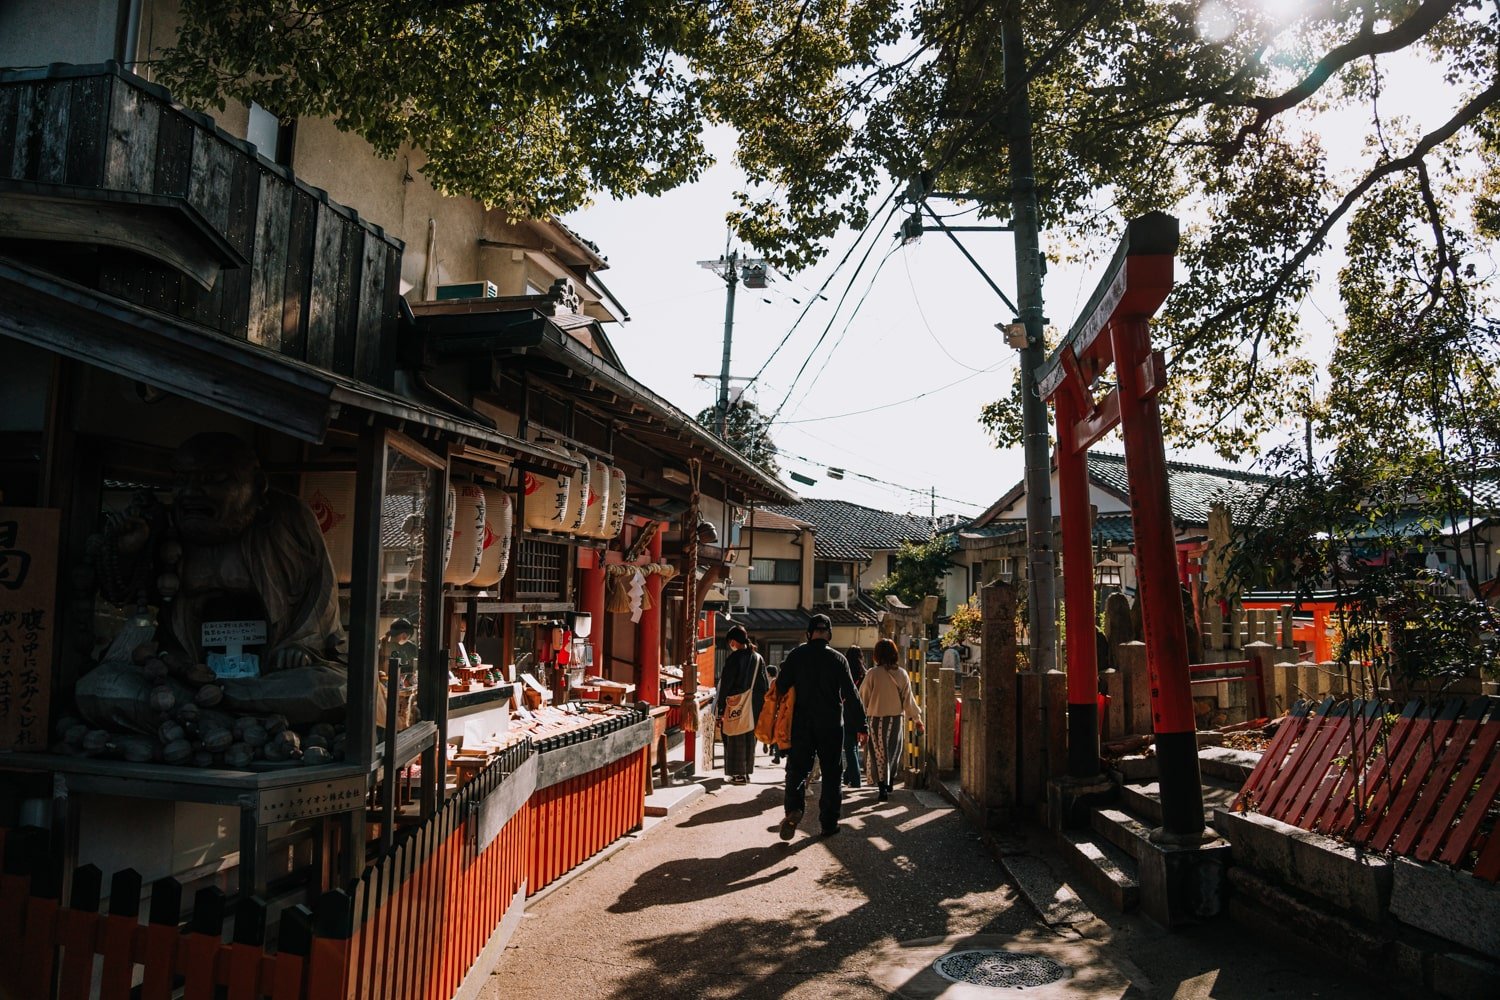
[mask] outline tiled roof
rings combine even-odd
[[[749,608],[724,616],[724,622],[729,625],[740,624],[754,637],[757,633],[791,631],[805,633],[810,613],[796,610]]]
[[[1093,539],[1096,544],[1127,543],[1133,542],[1133,527],[1130,513],[1099,514],[1095,519]],[[1012,539],[1018,541],[1024,540],[1026,525],[1024,519],[1007,519],[977,528],[965,528],[959,534],[960,539],[972,540],[989,539]]]
[[[825,603],[814,603],[814,611],[828,615],[833,625],[872,626],[879,623],[881,610],[868,596],[861,592],[850,595],[848,608],[831,608]]]
[[[870,550],[895,550],[905,541],[926,541],[933,536],[930,518],[886,512],[841,500],[821,499],[807,499],[794,504],[767,508],[777,513],[813,524],[815,533],[816,553],[820,558],[866,559]],[[858,555],[845,555],[856,551]]]
[[[1131,515],[1127,513],[1099,514],[1095,519],[1093,537],[1095,544],[1106,543],[1133,543],[1133,527]]]
[[[811,526],[808,522],[798,520],[764,508],[756,508],[751,512],[748,522],[749,529],[758,530],[766,530],[796,532]]]
[[[1207,524],[1210,504],[1215,501],[1226,501],[1233,513],[1241,513],[1260,500],[1266,486],[1274,481],[1274,477],[1228,468],[1220,468],[1168,461],[1166,465],[1173,517],[1178,523]],[[1091,452],[1087,458],[1090,479],[1124,497],[1130,496],[1124,456]]]
[[[852,544],[834,539],[821,537],[815,533],[814,538],[815,557],[819,559],[839,561],[868,561],[870,558],[868,550]]]

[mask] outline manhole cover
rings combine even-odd
[[[998,989],[1022,989],[1044,985],[1058,981],[1069,975],[1069,970],[1058,962],[1038,954],[989,949],[955,952],[945,955],[933,962],[934,971],[951,982],[969,984]]]

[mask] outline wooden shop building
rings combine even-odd
[[[326,122],[298,123],[297,149],[280,133],[255,146],[256,109],[230,109],[223,124],[182,108],[161,88],[110,63],[0,71],[0,623],[0,979],[0,993],[51,996],[199,993],[248,974],[266,996],[363,996],[377,979],[399,996],[456,995],[518,919],[525,896],[641,822],[651,749],[665,724],[693,725],[712,675],[713,637],[701,600],[734,558],[738,527],[751,505],[794,501],[786,489],[624,372],[603,326],[624,313],[597,281],[598,251],[556,221],[510,223],[473,202],[436,195],[408,161],[392,168]],[[300,499],[326,545],[342,643],[327,656],[344,681],[342,704],[313,728],[244,711],[222,735],[204,725],[239,675],[218,673],[185,701],[173,661],[156,643],[193,574],[153,562],[193,546],[152,536],[133,576],[118,569],[130,523],[111,514],[149,509],[172,524],[179,445],[204,432],[234,435],[254,453],[270,493]],[[127,629],[144,630],[120,668],[172,671],[150,694],[160,733],[123,732],[81,715],[75,695]],[[190,642],[232,668],[260,655],[268,677],[272,610],[299,595],[265,595],[265,622],[214,622]],[[313,569],[266,570],[242,541],[255,581],[315,588]],[[408,189],[401,209],[391,209],[390,184]]]

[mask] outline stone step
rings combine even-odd
[[[1136,862],[1132,857],[1102,837],[1089,831],[1066,830],[1059,833],[1059,846],[1075,872],[1093,888],[1108,898],[1112,906],[1120,913],[1136,909],[1140,901],[1140,887],[1136,872]]]
[[[1157,757],[1153,754],[1131,754],[1116,759],[1111,763],[1110,772],[1119,784],[1150,780],[1158,776]]]
[[[1133,816],[1119,809],[1103,808],[1094,811],[1090,817],[1090,824],[1094,831],[1137,861],[1141,858],[1143,851],[1149,848],[1150,827]]]
[[[1128,813],[1154,827],[1162,824],[1162,811],[1160,801],[1160,787],[1156,781],[1122,784],[1121,789],[1120,806]],[[1221,779],[1204,774],[1202,781],[1205,821],[1211,821],[1214,808],[1230,808],[1240,789],[1240,784],[1231,784]]]
[[[1200,750],[1199,757],[1201,773],[1230,783],[1241,788],[1262,756],[1258,753],[1225,747],[1205,747]]]

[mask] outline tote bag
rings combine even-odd
[[[737,736],[752,732],[757,721],[753,718],[753,689],[727,697],[721,732],[726,736]]]

